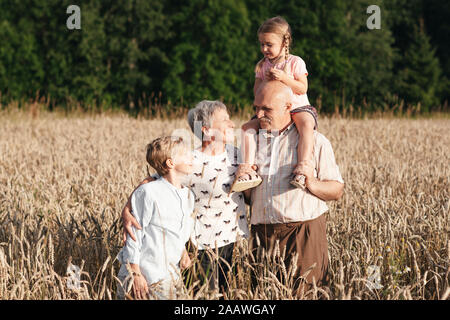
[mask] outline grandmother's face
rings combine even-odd
[[[210,134],[215,141],[221,141],[224,143],[234,143],[234,133],[233,129],[235,128],[234,122],[230,120],[230,117],[226,109],[218,109],[212,114],[211,121]]]

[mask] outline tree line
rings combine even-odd
[[[337,108],[392,109],[400,106],[419,105],[422,111],[446,108],[449,97],[450,60],[448,35],[450,31],[450,3],[445,0],[388,0],[384,1],[344,0],[146,0],[115,1],[111,0],[80,0],[77,4],[81,10],[81,30],[69,30],[66,25],[67,16],[66,9],[74,1],[58,0],[35,1],[31,0],[0,0],[0,102],[4,105],[11,101],[27,101],[31,99],[44,99],[50,107],[60,106],[67,107],[76,102],[84,108],[96,107],[138,110],[157,104],[172,108],[191,105],[202,99],[219,99],[238,108],[251,104],[253,97],[254,66],[262,56],[256,34],[260,24],[267,18],[281,14],[289,23],[293,34],[292,53],[303,58],[307,64],[309,85],[308,94],[311,103],[318,107],[320,112],[332,112]],[[379,5],[381,12],[381,29],[368,30],[366,22],[370,15],[365,10],[372,4]]]

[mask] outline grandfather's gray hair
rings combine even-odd
[[[190,127],[192,131],[199,139],[203,141],[202,132],[201,127],[205,126],[206,127],[211,127],[211,119],[214,112],[219,109],[225,109],[226,111],[226,106],[222,102],[218,101],[203,100],[198,103],[195,107],[189,110],[188,115],[188,122]]]

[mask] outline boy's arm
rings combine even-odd
[[[148,224],[153,214],[154,207],[154,203],[150,195],[145,188],[141,187],[136,189],[131,196],[130,200],[133,211],[132,215],[133,215],[136,222],[143,227],[139,229],[132,227],[131,228],[134,233],[135,237],[134,239],[130,236],[126,238],[126,241],[123,250],[123,260],[130,263],[139,264],[141,251],[142,241],[144,234],[143,228]]]
[[[147,281],[141,272],[139,265],[141,261],[142,248],[142,244],[144,237],[144,230],[138,230],[133,227],[136,240],[134,240],[130,237],[128,237],[122,251],[121,259],[122,263],[129,263],[133,273],[133,294],[136,299],[141,299],[146,298],[146,294],[148,293],[148,288]],[[144,187],[138,189],[131,195],[131,203],[136,220],[144,228],[149,224],[155,207],[154,202]]]
[[[151,176],[149,176],[139,183],[139,184],[133,191],[130,195],[125,206],[122,211],[121,215],[123,224],[123,243],[125,244],[127,236],[127,233],[133,240],[137,241],[136,240],[135,236],[132,230],[132,226],[139,230],[141,229],[141,227],[131,212],[132,211],[131,202],[131,198],[132,194],[136,191],[137,188],[143,184],[153,181],[155,179]]]

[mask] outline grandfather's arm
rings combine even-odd
[[[306,183],[308,190],[313,194],[319,198],[325,201],[338,200],[343,194],[344,184],[334,180],[325,180],[321,181],[314,177],[308,177]]]

